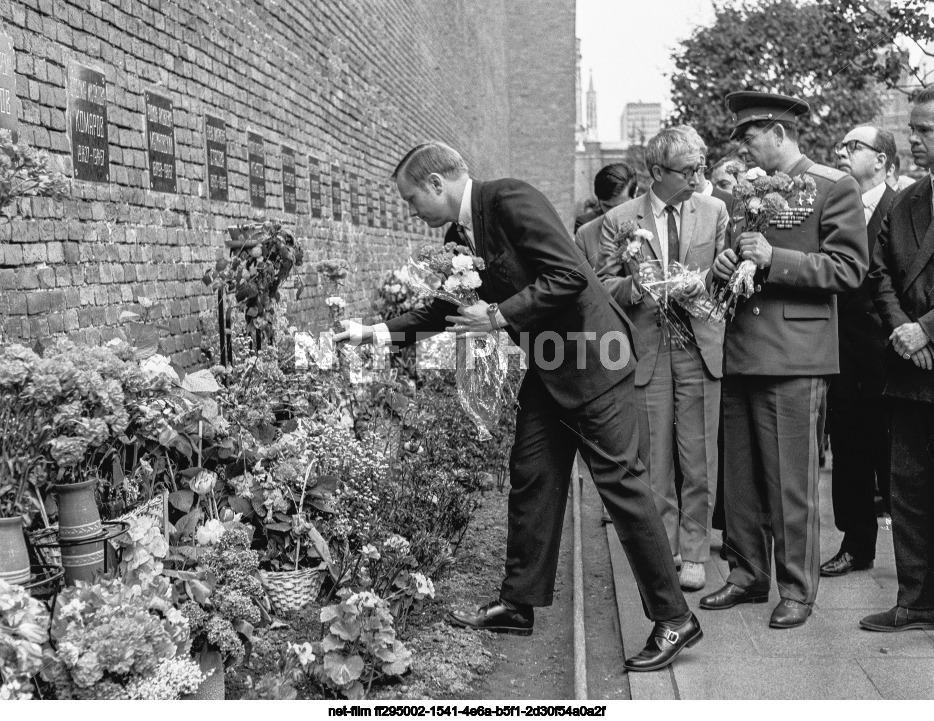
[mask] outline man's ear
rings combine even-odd
[[[661,170],[657,165],[653,165],[650,169],[650,176],[653,181],[660,182],[661,180]],[[656,174],[656,170],[659,172]]]
[[[426,186],[437,194],[440,194],[443,190],[444,185],[442,177],[437,173],[431,173],[426,180]]]

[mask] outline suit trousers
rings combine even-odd
[[[720,381],[710,376],[696,346],[680,347],[663,337],[651,380],[637,391],[643,424],[640,430],[648,438],[647,468],[658,510],[666,530],[672,555],[686,561],[702,563],[709,559],[710,547],[709,528],[715,501],[717,477],[717,432],[719,424]],[[679,461],[683,479],[679,498],[676,488],[676,456]]]
[[[892,459],[891,490],[892,526],[898,586],[897,605],[914,610],[934,610],[934,458],[934,404],[898,399],[891,407]]]
[[[818,446],[822,431],[827,382],[823,377],[730,376],[723,378],[724,430],[724,497],[730,573],[727,582],[761,592],[769,588],[773,545],[779,594],[783,598],[811,604],[817,596],[819,573]]]
[[[515,440],[510,459],[510,490],[508,505],[506,574],[501,590],[503,600],[542,607],[552,604],[560,543],[574,455],[578,450],[589,469],[632,568],[647,616],[653,621],[670,620],[688,612],[669,549],[665,531],[654,504],[645,469],[638,455],[639,437],[633,374],[596,398],[572,410],[559,406],[550,396],[534,370],[528,370],[519,391]]]
[[[860,559],[874,559],[878,528],[875,505],[875,490],[878,477],[880,489],[888,487],[889,465],[889,445],[888,412],[881,397],[845,397],[833,396],[831,404],[830,437],[833,456],[832,479],[832,495],[835,526],[845,534],[840,549]]]

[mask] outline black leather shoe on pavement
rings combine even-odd
[[[653,671],[661,669],[669,665],[682,650],[692,646],[702,639],[703,633],[696,617],[692,612],[686,621],[678,620],[657,622],[647,641],[645,648],[637,655],[625,661],[623,666],[629,671]]]
[[[811,613],[811,607],[807,604],[790,599],[782,599],[772,612],[769,624],[770,628],[777,628],[782,629],[798,627],[804,624]]]
[[[894,632],[912,630],[934,630],[934,610],[915,611],[902,607],[897,606],[888,611],[870,615],[860,620],[859,625],[862,629],[881,632]]]
[[[448,612],[450,621],[457,626],[481,630],[527,636],[532,634],[534,619],[534,612],[533,607],[512,603],[499,599],[480,607],[475,612],[457,611]]]
[[[852,571],[872,569],[874,565],[874,560],[855,557],[849,553],[841,550],[832,558],[820,566],[820,575],[826,577],[833,577],[845,575]]]
[[[768,591],[757,591],[746,589],[728,582],[724,587],[715,592],[701,598],[699,604],[701,609],[712,610],[728,609],[742,603],[765,603],[768,599]]]

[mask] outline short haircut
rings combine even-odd
[[[934,86],[929,86],[922,89],[914,96],[913,101],[916,104],[921,104],[930,102],[934,102]]]
[[[749,124],[752,127],[759,129],[770,129],[776,125],[780,125],[785,131],[787,137],[794,142],[797,142],[799,137],[799,129],[793,122],[779,119],[780,120],[764,120],[754,121]]]
[[[631,196],[637,181],[636,170],[629,165],[621,162],[604,166],[596,175],[594,179],[594,193],[599,200],[606,201],[613,199],[623,193],[627,193]]]
[[[438,141],[430,141],[413,148],[404,156],[390,177],[395,181],[403,174],[411,182],[416,185],[421,186],[425,184],[429,175],[435,173],[452,180],[460,177],[468,172],[468,167],[459,153],[448,145]]]
[[[707,146],[704,140],[693,126],[687,125],[680,125],[678,126],[674,126],[676,129],[683,130],[687,135],[693,139],[699,151],[706,156],[707,150]]]
[[[663,129],[648,142],[645,152],[645,165],[651,176],[653,166],[669,166],[672,157],[694,153],[699,151],[695,139],[682,127],[673,127]]]
[[[885,166],[887,172],[897,160],[897,150],[894,135],[890,132],[884,129],[874,128],[876,132],[874,145],[886,155]]]

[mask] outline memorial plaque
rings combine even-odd
[[[146,113],[146,133],[147,137],[150,177],[150,188],[158,192],[177,193],[176,171],[176,155],[174,141],[174,120],[173,107],[171,99],[149,91],[145,91]]]
[[[222,119],[205,114],[204,119],[204,128],[206,144],[208,195],[211,200],[229,201],[226,122]]]
[[[359,177],[355,174],[350,174],[349,182],[350,206],[350,220],[353,225],[359,225],[360,221],[359,190]]]
[[[321,218],[323,214],[322,194],[321,166],[318,159],[310,155],[308,156],[309,176],[309,206],[312,217],[317,218]]]
[[[332,209],[332,219],[339,221],[343,219],[342,195],[341,180],[341,175],[339,166],[336,163],[331,165],[331,187]]]
[[[296,180],[295,171],[296,167],[295,158],[295,151],[291,148],[281,145],[282,179],[283,207],[285,213],[296,214]]]
[[[71,137],[72,159],[75,179],[96,182],[109,182],[109,155],[106,86],[104,74],[71,62],[68,73],[68,120]]]
[[[18,128],[18,103],[16,95],[15,66],[15,53],[12,38],[7,35],[0,33],[0,129],[10,130],[15,143],[17,138]]]
[[[250,196],[251,206],[255,208],[264,209],[266,205],[265,166],[265,143],[263,137],[257,133],[247,132]]]
[[[380,186],[378,191],[379,195],[378,197],[379,217],[379,227],[385,230],[388,226],[387,209],[387,194],[390,190],[384,186]]]

